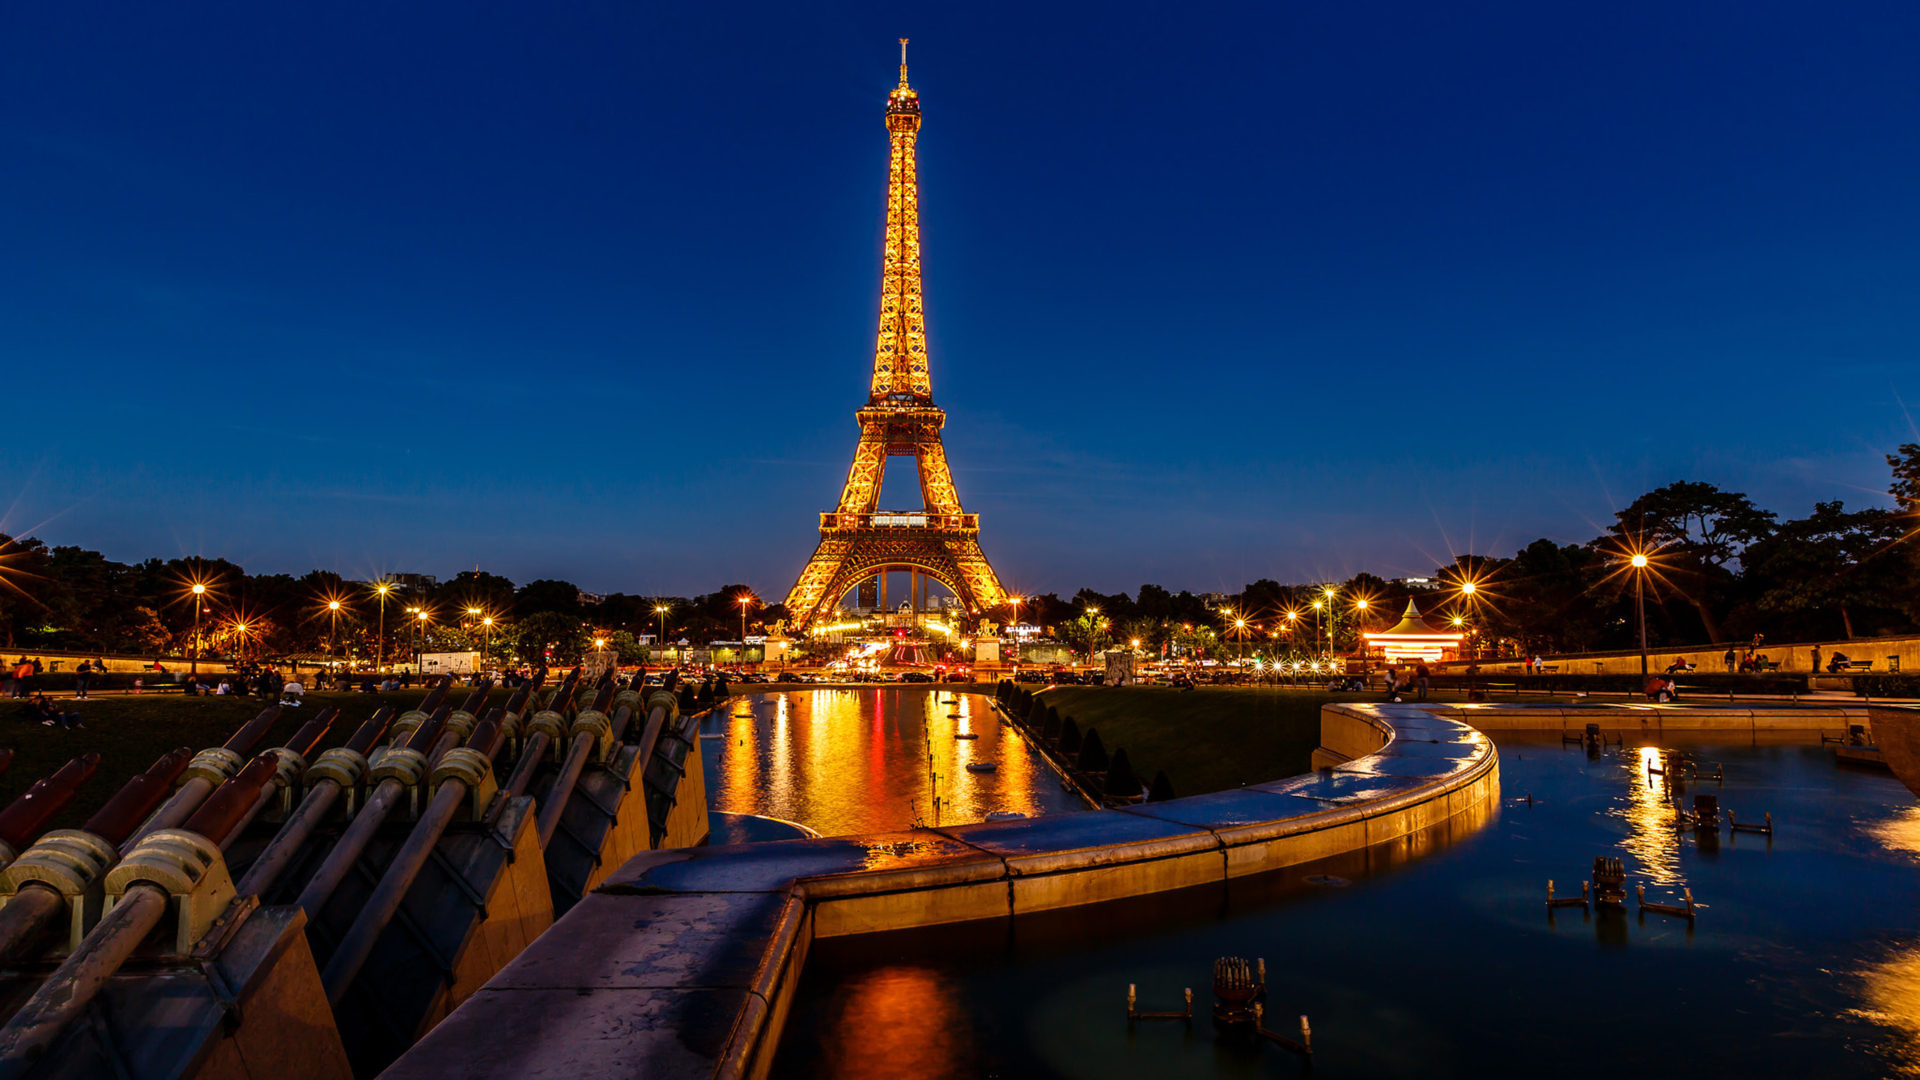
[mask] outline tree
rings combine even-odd
[[[1771,534],[1777,515],[1757,508],[1743,493],[1727,492],[1704,482],[1676,482],[1643,495],[1616,515],[1616,523],[1599,543],[1611,543],[1620,550],[1656,552],[1664,582],[1695,608],[1710,642],[1725,640],[1714,610],[1724,602],[1735,580],[1729,564],[1737,561],[1748,545]]]
[[[639,643],[635,635],[628,630],[618,630],[611,633],[608,638],[609,645],[616,652],[619,664],[630,665],[643,663],[649,659],[649,650]]]
[[[1909,515],[1920,514],[1920,444],[1908,443],[1900,446],[1895,454],[1886,455],[1886,459],[1893,475],[1890,491],[1901,513]]]
[[[1808,518],[1784,522],[1772,535],[1749,546],[1746,553],[1746,572],[1760,589],[1757,603],[1763,610],[1785,614],[1817,616],[1806,628],[1810,636],[1829,637],[1837,628],[1848,638],[1856,637],[1855,615],[1873,611],[1880,630],[1897,616],[1896,598],[1912,596],[1915,583],[1912,560],[1900,558],[1893,549],[1905,532],[1898,513],[1877,508],[1847,513],[1840,501],[1818,503]],[[1838,617],[1838,627],[1817,617]]]
[[[589,642],[588,630],[577,616],[557,611],[540,611],[519,620],[516,627],[515,642],[519,656],[530,663],[549,663],[555,666],[569,666],[579,662]]]
[[[539,579],[521,587],[514,595],[513,611],[518,616],[525,617],[536,613],[555,612],[579,618],[584,614],[578,587],[568,582],[550,579]]]
[[[475,570],[461,572],[433,589],[433,603],[448,615],[476,608],[496,618],[503,618],[517,610],[518,596],[513,582],[505,577],[482,571]],[[531,610],[567,610],[552,603],[535,603]],[[574,589],[570,598],[573,605],[578,607],[578,590]],[[536,594],[535,600],[547,599]],[[567,583],[544,583],[563,586]],[[564,595],[564,588],[558,594]]]

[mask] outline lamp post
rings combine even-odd
[[[193,583],[191,589],[195,606],[192,655],[190,661],[190,675],[196,675],[198,655],[201,648],[200,631],[203,599],[207,587],[202,583]]]
[[[1247,622],[1244,618],[1236,617],[1234,624],[1239,644],[1238,654],[1239,666],[1244,668],[1245,653],[1244,655]]]
[[[409,631],[409,653],[414,654],[415,658],[413,662],[414,666],[418,666],[417,651],[416,643],[419,624],[417,617],[422,609],[417,606],[410,606],[406,609],[409,617],[408,621]]]
[[[1316,638],[1324,638],[1323,653],[1323,658],[1331,655],[1331,634],[1326,628],[1322,613],[1324,609],[1324,600],[1315,599],[1312,605],[1315,612]]]
[[[424,609],[418,609],[416,613],[416,627],[417,631],[415,649],[414,666],[418,668],[421,664],[422,653],[425,642],[424,638],[427,624],[430,619],[429,613]]]
[[[657,604],[654,609],[658,619],[660,643],[664,649],[665,641],[664,618],[670,607],[664,604]]]
[[[754,597],[749,594],[744,594],[736,598],[736,602],[740,605],[741,629],[741,640],[739,653],[736,662],[744,664],[747,611],[756,602]]]
[[[376,584],[375,591],[377,595],[379,611],[376,647],[376,658],[375,673],[378,677],[384,664],[384,606],[392,587],[391,583],[383,581]]]
[[[1363,635],[1366,614],[1369,608],[1369,601],[1363,597],[1355,600],[1356,620],[1356,648],[1362,652],[1362,672],[1369,670],[1369,659]]]
[[[488,666],[490,662],[490,649],[491,629],[494,623],[493,616],[483,616],[482,621],[485,632],[483,644],[483,666]]]
[[[337,625],[341,604],[337,599],[328,601],[327,606],[330,617],[329,655],[331,655],[337,646]]]
[[[1643,679],[1649,674],[1648,648],[1644,607],[1644,582],[1648,561],[1646,554],[1635,552],[1630,559],[1630,564],[1635,573],[1636,608],[1641,666]]]
[[[1458,589],[1459,595],[1456,606],[1458,610],[1471,611],[1477,591],[1477,584],[1469,579],[1461,582]],[[1453,626],[1460,627],[1464,625],[1464,616],[1457,613],[1453,620]],[[1469,658],[1472,658],[1472,651],[1470,646],[1468,650]]]

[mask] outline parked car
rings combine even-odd
[[[934,681],[933,677],[927,673],[916,671],[908,671],[900,674],[900,681],[904,682],[919,683],[930,683]]]

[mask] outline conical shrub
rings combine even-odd
[[[1140,784],[1132,769],[1126,750],[1122,746],[1114,751],[1107,770],[1105,790],[1109,796],[1138,796],[1140,792]]]
[[[1176,798],[1173,786],[1164,769],[1156,772],[1149,787],[1148,802],[1164,802]]]
[[[1101,774],[1107,771],[1110,761],[1096,728],[1089,728],[1081,742],[1076,765],[1080,772],[1091,774]]]
[[[1051,706],[1047,706],[1044,711],[1043,721],[1040,730],[1042,737],[1048,739],[1055,739],[1059,736],[1061,729],[1061,719],[1057,709]]]
[[[1027,725],[1030,730],[1041,730],[1045,720],[1046,708],[1045,704],[1036,698],[1031,703],[1025,713]]]
[[[1060,726],[1060,732],[1057,742],[1058,747],[1063,753],[1071,755],[1078,753],[1081,747],[1081,735],[1074,720],[1069,716],[1061,719]]]

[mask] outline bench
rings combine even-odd
[[[1871,671],[1873,662],[1870,660],[1850,660],[1845,663],[1844,670],[1855,673]]]

